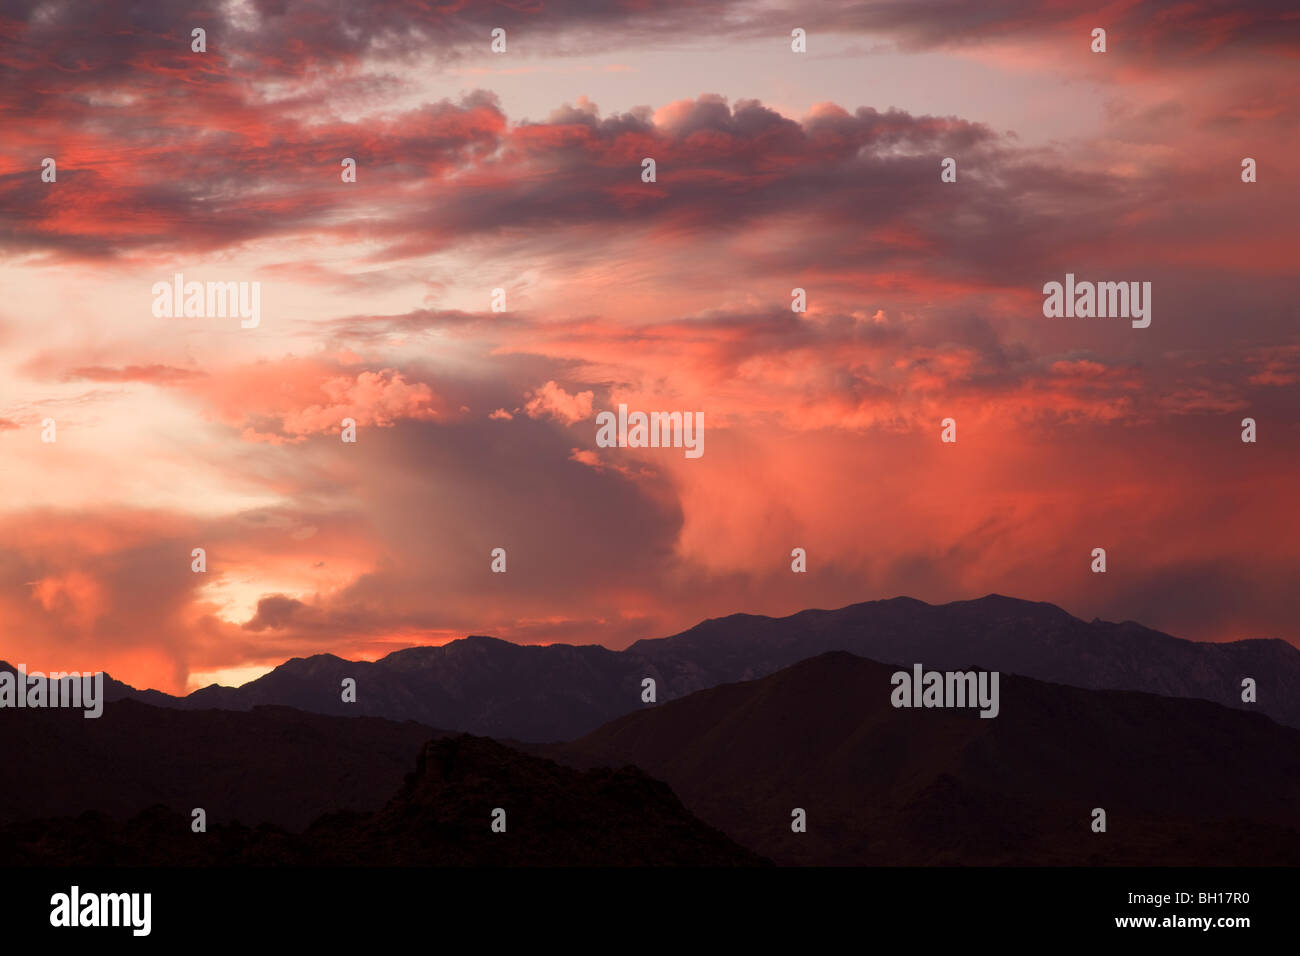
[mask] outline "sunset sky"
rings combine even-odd
[[[815,2],[456,2],[7,0],[0,24],[0,658],[36,669],[104,669],[123,681],[177,693],[214,681],[240,683],[291,657],[326,652],[359,659],[472,634],[620,647],[737,611],[777,615],[904,594],[934,603],[1000,593],[1058,604],[1079,617],[1138,621],[1190,639],[1300,638],[1300,268],[1300,16],[1292,2]],[[617,407],[704,412],[705,452],[597,447],[594,414]],[[1152,283],[1152,322],[1043,317],[1043,284],[1078,278]],[[262,319],[154,317],[152,286],[180,271],[188,281],[259,281]],[[808,550],[808,573],[791,573],[792,548]],[[489,571],[494,547],[508,550],[508,573]],[[1107,549],[1107,574],[1090,572],[1093,548]],[[1258,443],[1241,442],[1243,417],[1258,421]],[[957,182],[940,182],[942,158],[957,159]],[[339,440],[344,417],[359,423],[355,445]],[[506,29],[507,53],[490,52],[492,28]],[[1256,159],[1259,182],[1242,183],[1242,158]],[[945,417],[957,419],[957,443],[939,441]],[[792,288],[807,290],[807,313],[791,312]],[[190,571],[194,547],[207,549],[207,573]],[[641,182],[642,158],[656,159],[657,183]],[[1107,29],[1107,53],[1090,52],[1095,27]],[[357,182],[341,181],[342,158],[357,159]],[[791,52],[793,28],[807,30],[807,53]],[[207,53],[191,52],[193,28],[206,29]],[[507,312],[491,311],[492,289],[506,289]],[[41,181],[44,158],[56,159],[57,181]]]

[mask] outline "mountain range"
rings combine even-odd
[[[487,736],[537,742],[572,740],[619,716],[642,708],[642,680],[654,678],[661,703],[726,683],[759,678],[821,653],[842,650],[871,660],[949,669],[972,665],[1083,688],[1129,690],[1205,700],[1267,714],[1279,722],[1300,728],[1300,650],[1277,638],[1212,643],[1183,640],[1133,623],[1085,622],[1052,605],[991,595],[937,606],[904,597],[856,604],[836,610],[808,610],[783,618],[738,614],[706,621],[671,637],[641,640],[618,652],[596,645],[523,646],[490,637],[472,636],[440,646],[403,649],[374,662],[350,661],[328,654],[293,659],[239,688],[211,685],[180,698],[107,680],[106,699],[130,698],[162,706],[246,710],[259,705],[283,705],[321,714],[368,715]],[[341,681],[350,677],[357,681],[356,703],[342,702]],[[1242,679],[1256,680],[1258,703],[1242,703]]]
[[[319,715],[271,705],[240,712],[157,707],[126,699],[109,703],[97,720],[69,710],[0,710],[0,865],[719,865],[1295,865],[1300,862],[1300,730],[1214,703],[1127,691],[1089,690],[1001,674],[998,717],[984,720],[977,709],[894,708],[892,666],[832,651],[758,679],[726,684],[641,708],[567,744],[507,743],[372,717]],[[192,832],[190,810],[205,808],[208,832]],[[489,819],[498,806],[507,812],[505,833],[492,832]],[[806,833],[791,828],[795,809],[806,813]],[[1105,832],[1092,829],[1098,807],[1106,812]]]

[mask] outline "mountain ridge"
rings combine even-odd
[[[1252,638],[1229,642],[1191,642],[1132,622],[1083,621],[1050,602],[1029,601],[998,594],[935,605],[905,596],[858,603],[832,610],[806,609],[784,617],[740,613],[705,620],[672,636],[642,639],[617,652],[596,644],[521,645],[487,635],[470,635],[443,645],[402,648],[374,661],[350,661],[329,653],[291,659],[237,689],[213,684],[181,698],[106,680],[106,700],[132,698],[162,706],[243,710],[261,704],[278,704],[324,714],[378,716],[488,736],[539,742],[573,739],[641,706],[642,679],[654,678],[658,700],[667,701],[726,682],[754,679],[826,651],[841,650],[874,660],[917,661],[940,668],[979,666],[1082,688],[1131,690],[1210,700],[1232,707],[1250,707],[1288,725],[1300,727],[1300,650],[1277,638]],[[1247,705],[1240,700],[1242,678],[1256,679],[1259,703]],[[339,687],[346,676],[357,680],[357,702],[343,703]]]

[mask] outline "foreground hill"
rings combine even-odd
[[[422,744],[439,731],[413,722],[400,723],[371,717],[332,717],[279,707],[260,707],[248,712],[184,711],[125,700],[108,704],[102,717],[86,720],[79,711],[52,709],[0,710],[0,823],[93,810],[126,817],[161,802],[189,814],[193,808],[204,808],[210,821],[268,822],[301,828],[324,812],[343,809],[371,810],[382,806],[400,784]]]
[[[540,749],[577,766],[634,764],[668,783],[694,813],[763,855],[785,864],[1086,864],[1145,865],[1300,864],[1300,731],[1206,702],[1127,692],[1083,690],[1002,674],[999,717],[982,720],[974,710],[894,708],[890,702],[892,667],[838,652],[819,656],[759,680],[722,686],[622,717],[577,741]],[[1092,809],[1100,807],[1108,813],[1107,833],[1091,832]],[[807,833],[791,832],[792,809],[807,811]]]
[[[300,834],[270,825],[217,824],[204,833],[191,833],[189,817],[168,807],[153,807],[122,823],[103,813],[86,813],[74,818],[35,820],[0,827],[0,866],[121,865],[209,866],[254,865],[317,866],[387,865],[408,866],[612,866],[627,865],[748,866],[765,862],[692,816],[666,786],[633,768],[581,772],[512,749],[487,739],[464,736],[430,740],[420,750],[416,767],[382,809],[372,812],[345,811],[326,815]],[[491,831],[492,812],[499,807],[505,810],[505,832]]]

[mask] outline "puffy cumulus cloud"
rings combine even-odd
[[[819,108],[801,124],[752,99],[729,106],[722,97],[708,95],[667,105],[653,115],[644,111],[601,117],[595,108],[557,110],[545,122],[516,124],[502,139],[502,153],[474,177],[462,178],[437,201],[440,225],[456,234],[471,235],[510,229],[635,223],[669,239],[697,232],[715,235],[749,223],[793,215],[823,215],[836,224],[853,219],[859,229],[895,219],[911,201],[934,193],[935,152],[988,153],[990,163],[998,158],[1001,139],[984,126],[951,118],[917,117],[898,110]],[[651,187],[639,181],[640,162],[647,155],[656,158],[657,182]],[[404,210],[413,224],[418,210]]]
[[[290,435],[301,436],[329,431],[337,427],[342,417],[351,417],[360,425],[392,426],[397,419],[433,419],[440,413],[433,407],[434,393],[428,385],[422,383],[408,384],[399,373],[389,368],[377,372],[363,371],[354,376],[338,376],[324,381],[319,385],[326,398],[326,402],[291,411],[283,418],[283,430]]]
[[[752,99],[730,105],[713,94],[667,105],[654,115],[641,111],[602,118],[594,107],[557,110],[546,122],[508,124],[492,94],[479,91],[451,101],[349,123],[286,116],[277,102],[250,104],[214,142],[220,113],[201,129],[150,112],[150,103],[110,113],[82,132],[69,121],[40,134],[60,159],[58,190],[29,189],[30,169],[0,166],[0,198],[11,213],[0,241],[10,252],[76,259],[232,249],[266,238],[295,243],[372,241],[371,261],[384,262],[450,248],[473,238],[538,234],[633,222],[663,239],[795,216],[823,218],[833,228],[826,244],[849,235],[849,225],[866,236],[839,255],[888,251],[892,238],[911,232],[913,253],[931,252],[945,235],[954,197],[967,230],[998,230],[999,236],[975,235],[969,246],[1013,237],[1012,216],[1001,211],[1012,191],[998,181],[1024,160],[987,127],[955,119],[821,105],[801,124]],[[961,154],[979,191],[935,196],[935,154]],[[355,156],[366,178],[366,189],[338,189],[338,157]],[[639,182],[639,163],[648,154],[659,162],[659,181],[653,189]],[[117,127],[168,132],[136,132],[129,160],[123,157]],[[1043,167],[1031,165],[1018,174],[1042,176]],[[172,227],[181,219],[189,225],[182,235]],[[1023,213],[1014,228],[1029,225]]]
[[[274,443],[299,442],[312,435],[338,432],[343,418],[352,418],[358,426],[392,427],[399,420],[430,420],[446,413],[445,403],[428,384],[408,381],[399,369],[358,370],[324,356],[316,358],[288,358],[222,369],[219,373],[176,383],[178,388],[200,401],[207,411],[223,422],[240,428],[247,439]]]
[[[549,417],[566,424],[571,424],[592,418],[594,392],[590,390],[569,394],[554,381],[547,381],[544,385],[532,392],[524,407],[526,414],[531,418],[537,419]]]

